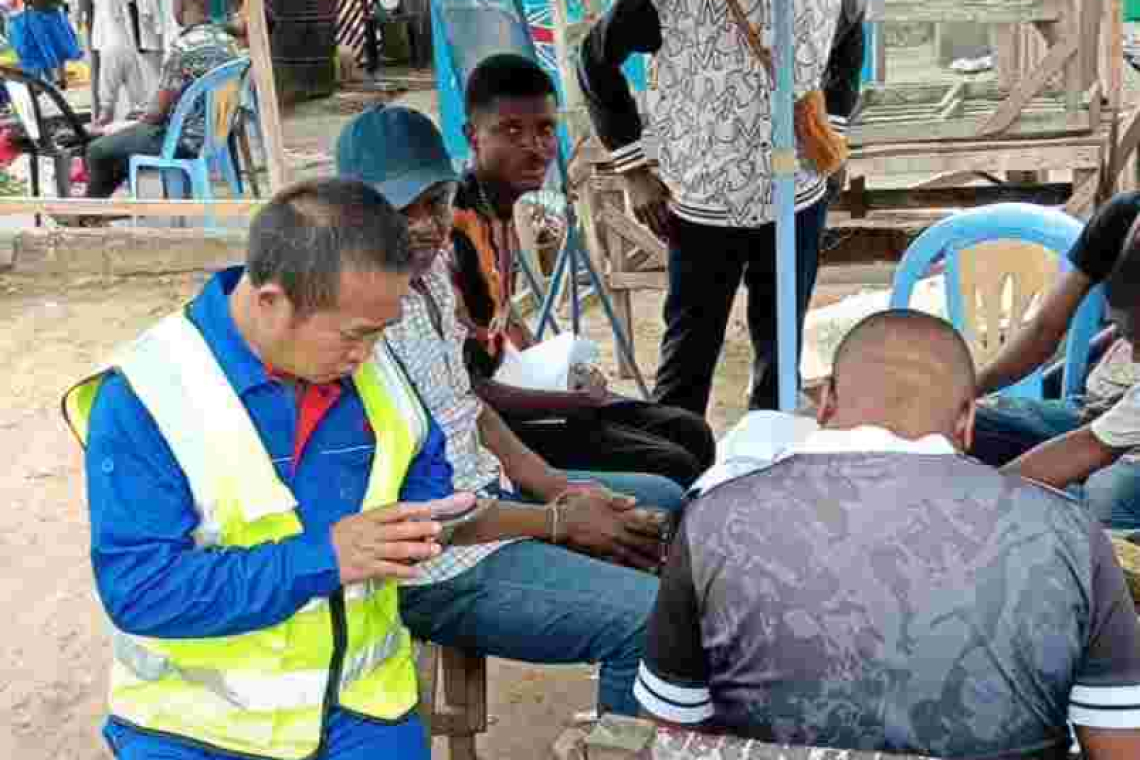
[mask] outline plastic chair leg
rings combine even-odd
[[[39,155],[33,152],[28,154],[29,158],[29,175],[32,193],[33,197],[39,198],[41,194]],[[38,227],[42,226],[42,215],[36,212],[35,217],[35,226]]]
[[[203,160],[194,163],[189,172],[193,191],[193,198],[200,201],[209,202],[213,200],[212,190],[207,162]],[[208,228],[217,228],[217,222],[213,214],[209,213],[204,218],[204,225]]]
[[[190,189],[187,183],[186,171],[179,167],[165,167],[159,170],[163,186],[163,198],[168,199],[184,199],[190,197]],[[185,227],[186,223],[185,217],[175,217],[174,226]]]
[[[185,173],[181,168],[168,167],[160,170],[163,186],[163,197],[166,199],[184,199],[189,197],[189,190],[187,186]]]

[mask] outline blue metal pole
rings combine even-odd
[[[796,408],[798,395],[798,371],[796,273],[795,186],[794,101],[794,0],[772,0],[770,6],[774,12],[773,46],[775,57],[776,79],[772,107],[774,125],[772,165],[775,184],[777,277],[777,319],[778,397],[780,411],[791,412]]]

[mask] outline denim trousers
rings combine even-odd
[[[1082,427],[1083,400],[1078,397],[1061,400],[1034,400],[999,396],[988,399],[978,406],[972,454],[983,462],[995,466],[1003,465],[1043,442]],[[1140,464],[1126,455],[1110,466],[1093,473],[1083,484],[1069,489],[1074,495],[1082,497],[1093,515],[1109,528],[1120,530],[1140,529]]]
[[[643,649],[646,625],[656,597],[659,580],[651,574],[609,563],[540,541],[528,540],[508,544],[457,576],[436,584],[400,588],[400,610],[405,623],[417,638],[497,657],[543,664],[601,663],[597,706],[600,712],[636,715],[639,708],[632,692]],[[594,480],[616,491],[636,497],[639,503],[679,514],[683,503],[683,490],[671,480],[660,476],[626,473],[569,472],[571,480]]]
[[[108,198],[129,178],[129,160],[134,155],[160,155],[165,140],[166,126],[139,123],[93,141],[87,146],[86,161],[89,174],[86,197],[93,198]],[[185,158],[194,155],[180,146],[176,156]]]
[[[654,397],[659,403],[686,409],[703,417],[706,413],[714,372],[724,343],[727,324],[736,294],[742,280],[748,289],[747,320],[754,356],[749,409],[774,409],[778,408],[777,323],[776,315],[777,285],[776,231],[774,222],[755,228],[735,228],[698,224],[673,216],[673,233],[668,256],[669,285],[663,313],[665,325]],[[796,212],[796,276],[798,315],[797,334],[802,335],[802,326],[815,284],[821,238],[827,212],[826,199]]]

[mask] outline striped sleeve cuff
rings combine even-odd
[[[1140,728],[1140,685],[1108,687],[1095,687],[1076,685],[1070,694],[1069,718],[1074,724],[1092,728],[1125,729],[1133,729]]]
[[[637,140],[629,144],[610,152],[614,171],[619,174],[645,166],[648,162],[641,140]]]
[[[832,114],[828,114],[828,119],[831,127],[840,135],[846,135],[848,127],[848,118]]]
[[[656,717],[669,722],[686,725],[698,724],[712,717],[714,711],[708,687],[679,686],[664,680],[656,675],[642,661],[634,689],[634,695],[646,711]]]

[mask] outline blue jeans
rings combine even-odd
[[[561,664],[600,662],[598,710],[636,716],[638,707],[632,691],[642,653],[647,621],[656,597],[658,581],[653,575],[593,558],[536,540],[508,544],[460,575],[437,584],[400,588],[400,610],[405,623],[416,637],[497,657],[536,663]],[[639,503],[676,513],[682,508],[683,494],[679,486],[665,477],[625,473],[569,472],[571,480],[593,479],[613,490],[635,496]]]
[[[1043,442],[1082,427],[1082,401],[1078,398],[1042,401],[998,396],[978,405],[974,445],[971,453],[983,462],[996,466],[1003,465]],[[1082,487],[1070,488],[1072,492],[1082,497],[1090,510],[1106,527],[1119,530],[1140,529],[1140,464],[1128,458],[1122,458],[1113,464],[1090,475]]]

